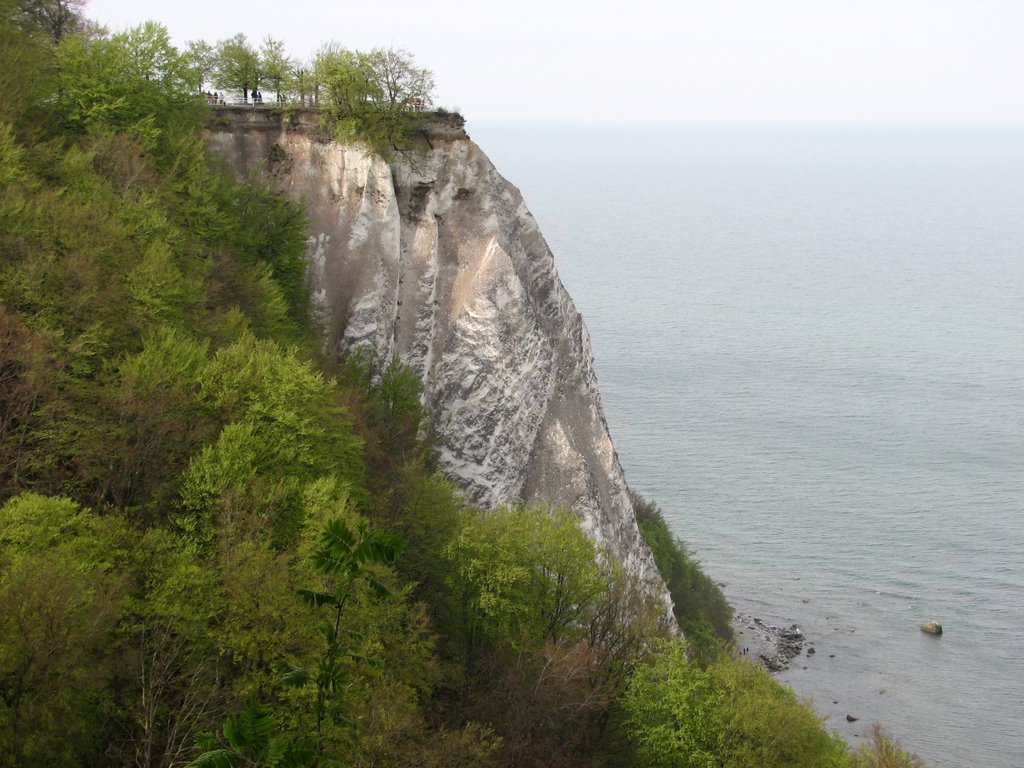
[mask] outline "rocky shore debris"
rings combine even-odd
[[[787,627],[778,627],[759,618],[737,613],[734,619],[734,625],[737,631],[737,642],[741,647],[750,647],[750,653],[760,661],[768,671],[777,672],[787,669],[791,661],[802,653],[805,640],[805,635],[798,625],[794,624]]]
[[[942,624],[937,621],[932,620],[924,623],[920,627],[922,632],[935,635],[941,635],[943,632]]]

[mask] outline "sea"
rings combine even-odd
[[[832,728],[857,745],[869,724],[877,721],[923,759],[944,768],[1019,768],[1024,765],[1024,128],[704,128],[469,125],[469,132],[507,179],[520,188],[554,254],[558,272],[589,327],[607,421],[630,486],[661,507],[669,523],[738,610],[782,627],[797,623],[817,652],[799,657],[778,677],[812,702]],[[921,623],[941,621],[944,635],[924,634]]]

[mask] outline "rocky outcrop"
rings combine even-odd
[[[798,625],[793,624],[788,627],[780,627],[766,622],[760,618],[752,617],[742,613],[736,613],[733,618],[733,626],[742,655],[751,655],[766,669],[771,672],[778,672],[789,668],[791,661],[802,653],[806,637]],[[808,657],[817,652],[810,643],[807,652]]]
[[[552,254],[517,189],[500,176],[483,152],[456,126],[437,126],[430,137],[431,148],[411,161],[389,162],[360,148],[331,141],[309,123],[285,121],[271,113],[222,113],[208,135],[209,144],[241,179],[260,172],[293,199],[304,202],[310,219],[308,280],[315,311],[323,324],[330,350],[339,355],[368,344],[381,363],[397,356],[420,376],[439,439],[440,457],[447,472],[476,504],[491,507],[515,500],[571,505],[582,513],[585,526],[594,539],[607,544],[629,569],[645,578],[670,607],[669,598],[637,527],[622,470],[610,438],[597,385],[587,328],[559,279]]]
[[[920,627],[922,632],[935,635],[941,635],[943,631],[942,625],[937,621],[932,620],[924,623]]]

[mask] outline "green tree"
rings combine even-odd
[[[385,467],[394,466],[418,458],[425,459],[430,446],[423,439],[428,416],[427,410],[422,401],[422,383],[417,375],[395,357],[383,371],[378,381],[371,389],[367,403],[368,410],[380,439],[381,460]]]
[[[136,535],[127,566],[132,590],[124,604],[117,632],[118,665],[112,686],[108,717],[117,724],[109,730],[107,753],[113,759],[142,768],[164,768],[180,764],[192,754],[197,735],[210,727],[221,710],[227,666],[223,648],[216,642],[225,611],[225,601],[216,570],[198,557],[185,541],[164,529],[152,528]]]
[[[315,61],[315,76],[325,109],[325,118],[329,126],[339,138],[346,140],[361,139],[383,155],[408,151],[414,147],[421,131],[421,112],[432,104],[433,78],[430,71],[416,66],[410,54],[402,49],[378,49],[365,53],[330,46],[321,50]]]
[[[453,572],[452,595],[460,621],[452,629],[462,639],[468,685],[468,710],[474,719],[493,723],[505,742],[513,764],[530,765],[545,761],[560,765],[586,765],[606,743],[610,713],[626,682],[626,672],[651,637],[663,633],[658,620],[659,609],[608,552],[600,551],[579,526],[578,516],[569,510],[518,507],[471,515],[444,553]]]
[[[209,749],[189,764],[189,768],[302,768],[316,764],[316,754],[311,740],[299,737],[275,736],[276,724],[270,708],[265,705],[250,703],[241,712],[228,718],[223,727],[225,746],[217,748],[215,738],[209,735],[201,739],[201,744]]]
[[[809,705],[798,701],[792,691],[776,682],[767,672],[748,663],[727,659],[702,667],[689,659],[684,645],[674,640],[662,643],[646,661],[638,665],[622,701],[628,733],[636,745],[637,765],[646,768],[801,768],[805,766],[840,767],[846,764],[845,746],[839,738],[824,732],[822,721]]]
[[[68,128],[75,131],[98,128],[132,132],[144,140],[147,148],[153,148],[162,134],[172,130],[194,129],[204,108],[200,90],[201,76],[188,59],[171,46],[166,28],[154,22],[146,23],[110,37],[71,36],[58,47],[55,61],[58,90],[57,111]]]
[[[20,317],[0,303],[0,497],[8,497],[25,488],[24,476],[37,438],[37,431],[44,422],[38,413],[40,406],[51,397],[59,376],[60,364],[53,340],[43,333],[26,328]]]
[[[4,94],[0,102],[0,120],[17,125],[20,131],[29,135],[38,133],[40,118],[39,109],[54,93],[52,73],[48,64],[53,49],[36,35],[26,34],[18,0],[0,0],[0,93]]]
[[[217,63],[217,51],[212,45],[202,40],[188,41],[185,52],[185,57],[190,66],[199,74],[200,85],[203,85],[211,80]]]
[[[274,88],[277,103],[284,101],[285,93],[288,88],[294,65],[293,61],[286,55],[283,41],[267,36],[264,40],[259,53],[260,65],[265,81]]]
[[[213,70],[213,84],[219,88],[242,91],[244,101],[248,101],[250,91],[258,89],[262,78],[262,71],[259,53],[248,41],[244,34],[240,33],[230,38],[221,40],[216,45],[216,53]]]
[[[435,617],[449,619],[451,607],[447,601],[448,592],[449,564],[443,555],[446,546],[454,538],[466,516],[465,503],[455,484],[438,474],[428,474],[420,461],[402,463],[387,475],[387,485],[380,491],[382,512],[390,526],[402,536],[406,544],[398,569],[407,580],[416,586],[416,598],[426,601]]]
[[[381,594],[388,594],[389,590],[375,571],[376,566],[394,564],[401,549],[400,540],[384,531],[371,529],[365,521],[352,528],[340,517],[327,522],[322,532],[320,546],[312,555],[313,565],[324,578],[323,583],[312,589],[302,588],[300,594],[307,604],[318,609],[327,608],[329,618],[322,626],[326,646],[315,671],[311,672],[302,667],[293,666],[284,677],[288,683],[300,686],[310,682],[317,688],[315,705],[317,756],[323,753],[323,729],[325,721],[346,722],[345,703],[341,697],[347,681],[346,659],[360,659],[354,641],[359,636],[344,632],[342,620],[347,605],[360,582],[365,582]]]
[[[90,387],[83,392],[100,410],[93,418],[89,418],[86,405],[66,423],[64,437],[76,459],[79,477],[96,505],[108,505],[131,512],[138,519],[150,523],[159,521],[174,495],[177,477],[193,451],[212,433],[213,425],[200,406],[198,376],[206,363],[207,345],[195,342],[185,334],[168,326],[155,325],[138,353],[124,357],[117,366],[98,375],[96,390]]]
[[[124,592],[117,565],[123,554],[118,548],[127,538],[116,519],[98,517],[67,500],[23,493],[0,507],[0,766],[93,764],[100,755],[102,712],[95,693],[107,687],[114,662],[111,639]]]
[[[285,684],[299,688],[311,685],[316,691],[312,708],[314,719],[310,733],[292,737],[271,737],[274,725],[270,709],[263,705],[249,704],[243,713],[228,719],[223,732],[228,745],[215,750],[213,739],[205,740],[208,751],[195,760],[192,766],[293,765],[335,765],[335,761],[324,759],[325,727],[329,724],[351,725],[344,694],[352,685],[352,663],[366,661],[361,652],[363,633],[347,628],[343,620],[351,602],[356,602],[361,587],[370,586],[380,595],[390,594],[390,590],[381,579],[381,569],[393,565],[400,551],[400,541],[389,533],[371,528],[365,520],[353,526],[340,517],[329,520],[322,529],[319,545],[311,554],[312,566],[320,578],[313,586],[297,590],[306,604],[319,611],[326,609],[327,616],[321,627],[324,644],[314,669],[294,664],[286,666],[282,680]]]
[[[302,489],[307,483],[329,475],[350,483],[358,493],[365,483],[361,440],[354,434],[350,417],[334,400],[334,383],[273,341],[258,339],[246,331],[236,342],[217,351],[200,376],[200,400],[225,426],[216,439],[193,457],[181,480],[181,511],[175,521],[199,543],[211,542],[217,530],[260,527],[282,549],[294,542],[303,519]]]
[[[300,105],[311,106],[317,103],[319,97],[314,64],[306,60],[295,63],[293,71],[293,84],[294,94]]]
[[[579,636],[582,619],[589,607],[595,603],[604,586],[595,546],[579,527],[578,514],[568,509],[549,510],[518,506],[472,516],[445,552],[456,580],[456,589],[464,606],[463,619],[465,638],[470,649],[482,639],[481,633],[512,643],[515,647],[538,646],[549,640],[556,642],[567,635]]]
[[[333,45],[322,47],[313,60],[313,77],[315,85],[315,100],[323,106],[339,133],[348,132],[353,135],[357,134],[363,121],[371,108],[371,104],[382,96],[366,55]]]
[[[26,31],[43,33],[52,43],[58,43],[68,36],[81,30],[86,23],[82,11],[86,4],[85,0],[19,0],[18,5],[22,19],[23,27]]]
[[[373,74],[380,100],[389,109],[423,111],[431,106],[435,84],[432,71],[416,65],[413,55],[405,49],[386,48],[374,48],[366,58]]]
[[[375,106],[361,125],[361,134],[376,150],[386,156],[395,152],[402,153],[412,150],[422,135],[422,113],[432,105],[434,84],[433,75],[429,70],[416,65],[411,54],[403,49],[377,48],[364,56],[372,73],[376,93]]]
[[[309,613],[296,595],[295,553],[276,548],[261,530],[237,529],[219,535],[216,549],[224,596],[217,631],[219,650],[230,662],[230,681],[225,687],[228,701],[254,700],[295,709],[282,719],[282,726],[294,726],[303,720],[297,713],[307,706],[309,697],[286,699],[280,685],[279,667],[286,659],[305,658],[317,647],[316,633],[309,621]]]
[[[306,311],[308,303],[305,279],[305,264],[307,216],[303,208],[289,201],[277,191],[253,184],[231,186],[220,201],[222,209],[231,219],[233,225],[231,235],[239,250],[252,266],[263,265],[270,268],[269,276],[278,286],[286,303],[285,311],[295,324],[304,324],[309,321]]]

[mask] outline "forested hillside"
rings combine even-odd
[[[336,363],[323,360],[305,309],[304,213],[268,188],[230,181],[207,156],[200,134],[210,109],[195,58],[173,48],[164,28],[152,22],[113,36],[83,20],[38,13],[47,4],[0,0],[0,538],[0,766],[344,765],[349,766],[846,765],[846,746],[825,732],[814,713],[761,671],[730,658],[727,608],[654,511],[647,516],[681,622],[691,634],[689,649],[659,623],[660,610],[618,564],[581,532],[573,511],[512,507],[485,513],[470,508],[437,469],[417,379],[396,362],[379,370],[361,354]]]

